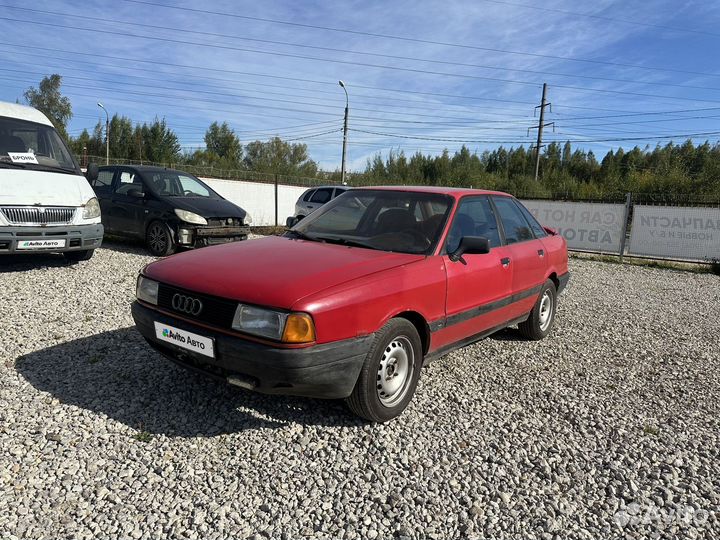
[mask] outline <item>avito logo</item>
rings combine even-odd
[[[178,341],[182,343],[186,343],[186,338],[182,335],[167,328],[165,328],[162,333],[163,337]]]

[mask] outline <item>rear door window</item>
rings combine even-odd
[[[120,170],[115,189],[115,194],[127,195],[130,190],[135,189],[144,192],[143,182],[140,176],[134,172],[129,170]]]
[[[519,201],[515,199],[514,203],[515,202],[520,209],[526,219],[536,238],[541,238],[547,236],[546,232],[529,210]]]
[[[505,235],[505,240],[508,245],[534,239],[534,236],[530,227],[522,212],[510,197],[492,197],[497,209],[503,228]]]
[[[309,202],[320,204],[324,204],[328,202],[331,198],[332,194],[332,188],[323,188],[315,190],[316,191],[311,198]]]
[[[96,193],[101,194],[108,194],[112,192],[112,185],[115,172],[114,170],[109,170],[105,169],[98,172],[98,177],[93,183],[93,187]]]

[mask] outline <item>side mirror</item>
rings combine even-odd
[[[99,173],[98,165],[95,163],[89,163],[87,167],[86,174],[86,179],[91,183],[95,181],[98,177]]]
[[[465,236],[461,240],[457,249],[449,255],[450,260],[454,262],[460,261],[464,262],[462,258],[463,254],[484,254],[489,253],[490,249],[489,241],[486,237]]]
[[[127,194],[131,197],[138,198],[144,198],[145,196],[144,192],[139,189],[135,188],[133,189],[128,190]]]
[[[286,219],[286,227],[291,228],[297,224],[300,220],[295,216],[291,216]]]

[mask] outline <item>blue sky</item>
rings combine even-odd
[[[128,0],[73,2],[0,0],[4,11],[0,18],[0,100],[13,101],[48,73],[64,75],[63,91],[72,101],[74,116],[68,129],[73,136],[105,117],[95,103],[102,101],[108,110],[141,122],[164,116],[187,150],[203,146],[204,131],[212,121],[228,121],[243,143],[276,135],[308,144],[310,154],[325,170],[340,168],[344,93],[336,81],[345,80],[350,97],[349,169],[360,170],[371,155],[393,151],[436,153],[459,148],[464,140],[473,152],[496,147],[533,143],[533,107],[539,103],[542,83],[547,82],[556,133],[548,132],[545,140],[568,140],[601,156],[610,148],[666,144],[666,136],[720,132],[720,3],[706,2],[597,0],[593,2],[550,1],[539,4],[523,0],[423,1],[306,1],[266,0],[260,2],[147,0],[150,4]],[[695,136],[694,140],[718,142],[720,135]],[[424,40],[432,43],[367,35],[362,33]],[[272,19],[296,24],[281,24],[258,19]],[[344,29],[351,33],[308,26]]]

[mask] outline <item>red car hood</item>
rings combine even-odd
[[[144,275],[159,282],[215,296],[266,306],[289,309],[299,300],[306,296],[360,277],[424,259],[423,255],[395,253],[279,237],[268,237],[262,239],[238,242],[186,252],[152,263],[145,268]]]

